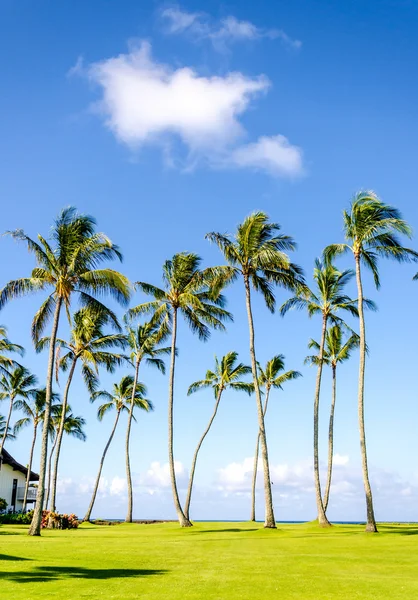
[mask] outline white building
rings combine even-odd
[[[8,505],[7,511],[11,510],[17,512],[22,511],[24,494],[28,469],[16,461],[7,451],[3,449],[2,457],[0,457],[0,498],[5,499]],[[37,488],[29,487],[27,501],[27,503],[35,503]],[[40,479],[38,474],[31,472],[29,482],[36,482]]]

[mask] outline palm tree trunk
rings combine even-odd
[[[168,452],[170,473],[173,497],[176,511],[179,522],[182,527],[190,527],[192,524],[183,512],[180,502],[177,488],[174,462],[173,439],[173,413],[174,391],[174,383],[176,348],[177,326],[177,309],[173,308],[172,333],[171,356],[169,382],[168,415]]]
[[[4,434],[1,441],[0,446],[0,458],[2,455],[3,449],[5,441],[7,437],[9,429],[10,421],[13,409],[14,397],[12,394],[10,397],[9,409],[7,419],[6,421]]]
[[[133,504],[132,477],[131,479],[130,459],[129,452],[130,434],[135,401],[135,394],[138,381],[138,377],[140,362],[140,358],[137,358],[135,366],[135,370],[131,401],[129,410],[126,434],[125,447],[126,470],[128,498],[128,506],[127,515],[125,521],[130,523],[132,522]]]
[[[85,516],[83,521],[89,521],[91,516],[95,501],[100,481],[101,474],[105,458],[115,433],[119,418],[120,414],[120,410],[118,410],[116,416],[115,422],[109,438],[102,455],[99,467],[99,470],[97,475],[93,492],[91,500]]]
[[[326,516],[322,499],[320,479],[319,464],[319,411],[320,391],[322,374],[324,350],[327,326],[327,316],[323,315],[321,340],[319,354],[319,358],[316,382],[314,402],[314,475],[318,523],[322,527],[331,526]]]
[[[358,415],[363,476],[366,499],[367,517],[366,532],[378,532],[377,528],[374,513],[372,494],[369,478],[368,469],[365,428],[364,411],[364,390],[365,370],[366,348],[364,312],[363,301],[363,294],[360,264],[360,257],[357,253],[355,256],[356,272],[356,279],[358,291],[358,303],[359,321],[360,339],[359,348],[360,352],[359,365],[358,402]]]
[[[29,459],[28,470],[25,486],[23,504],[23,512],[25,512],[27,503],[28,490],[30,481],[30,475],[32,466],[34,449],[35,447],[37,435],[37,424],[35,424],[34,427],[34,432],[31,447]]]
[[[62,299],[58,296],[55,311],[50,340],[50,344],[47,373],[45,406],[43,427],[42,432],[38,490],[32,522],[28,533],[32,536],[39,536],[41,529],[42,514],[45,492],[45,481],[47,457],[49,427],[51,407],[51,401],[55,348],[56,340],[62,303]]]
[[[203,442],[209,431],[216,416],[221,398],[223,389],[221,387],[216,399],[214,410],[207,426],[201,438],[200,439],[194,454],[190,474],[189,483],[185,505],[184,512],[186,519],[189,519],[189,512],[195,471],[198,454]]]
[[[258,433],[254,458],[254,464],[252,484],[252,494],[251,511],[251,515],[250,520],[254,522],[256,521],[256,517],[255,513],[256,509],[256,486],[258,463],[259,451],[260,437],[260,433]],[[267,408],[270,390],[270,387],[266,387],[266,397],[263,412],[265,418]]]
[[[264,528],[276,528],[273,505],[267,443],[265,428],[263,409],[257,371],[257,365],[255,349],[255,342],[253,318],[252,314],[250,288],[248,277],[244,277],[246,296],[246,304],[249,328],[250,346],[250,351],[252,372],[257,408],[260,440],[261,444],[261,452],[264,470],[265,513],[265,519]]]
[[[46,488],[47,490],[45,502],[45,510],[47,510],[51,489],[51,478],[52,464],[52,460],[56,445],[57,441],[57,440],[56,436],[51,449],[51,450],[48,463],[48,484]],[[52,527],[52,520],[49,524],[48,522],[48,528]]]
[[[58,469],[60,454],[65,422],[68,400],[69,391],[74,373],[78,357],[74,357],[70,369],[64,393],[62,405],[62,412],[56,440],[56,450],[51,483],[51,494],[50,511],[56,511],[56,492]]]
[[[334,417],[336,397],[336,365],[332,365],[332,397],[330,413],[329,426],[328,449],[328,461],[327,478],[325,491],[323,500],[323,504],[325,513],[326,513],[328,505],[332,475],[333,461],[333,448],[334,426]]]

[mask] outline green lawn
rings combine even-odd
[[[265,531],[261,526],[248,523],[198,523],[191,529],[182,530],[175,524],[97,526],[84,524],[76,531],[48,531],[40,538],[29,538],[25,526],[0,526],[0,582],[1,598],[25,599],[48,598],[70,599],[77,598],[158,599],[268,599],[272,598],[329,600],[336,599],[418,599],[418,526],[381,525],[379,535],[364,534],[361,526],[335,526],[329,530],[318,530],[314,525],[282,525],[275,531]]]

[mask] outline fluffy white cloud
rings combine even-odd
[[[188,67],[173,69],[152,59],[150,43],[143,42],[128,53],[90,65],[87,70],[89,78],[101,87],[103,95],[96,108],[105,118],[106,124],[119,140],[133,147],[140,147],[146,144],[158,144],[166,149],[173,137],[179,139],[187,149],[187,168],[201,161],[215,168],[252,168],[266,171],[273,175],[294,176],[302,171],[302,155],[300,149],[291,145],[284,136],[262,137],[256,142],[242,145],[241,141],[246,133],[239,120],[256,96],[266,92],[271,84],[265,76],[248,77],[239,72],[229,73],[224,76],[205,77]]]
[[[161,463],[157,461],[151,463],[150,467],[140,481],[141,485],[152,491],[156,488],[167,488],[171,486],[169,463]],[[175,470],[177,482],[180,488],[186,483],[187,483],[188,475],[186,470],[181,462],[175,460]]]
[[[333,462],[334,466],[343,466],[348,464],[349,462],[349,456],[347,455],[341,455],[337,453],[333,457]]]

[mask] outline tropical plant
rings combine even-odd
[[[298,371],[291,370],[284,372],[285,365],[284,360],[285,356],[281,354],[275,356],[267,362],[264,370],[258,363],[259,381],[260,388],[264,390],[265,398],[263,408],[263,416],[266,416],[271,389],[282,389],[282,385],[288,381],[295,380],[303,375]],[[252,484],[251,521],[256,521],[256,485],[258,466],[260,435],[258,431],[254,460],[254,464]]]
[[[93,217],[77,213],[75,208],[71,207],[62,210],[53,226],[49,242],[38,233],[38,241],[33,240],[21,230],[9,232],[14,238],[27,244],[28,250],[34,254],[37,263],[30,277],[10,281],[0,292],[0,309],[9,301],[18,297],[39,291],[49,291],[48,295],[35,315],[32,325],[32,336],[36,345],[48,322],[52,319],[46,383],[45,425],[42,434],[38,492],[33,519],[29,532],[30,535],[40,535],[43,505],[44,501],[48,437],[48,426],[50,415],[55,346],[62,305],[69,316],[71,298],[76,291],[82,305],[97,307],[107,310],[97,298],[107,293],[122,304],[127,304],[130,296],[130,288],[128,279],[116,271],[106,268],[97,268],[102,262],[122,257],[119,249],[104,234],[95,232],[96,223]],[[110,316],[116,317],[108,310]]]
[[[173,412],[175,367],[178,313],[182,314],[193,333],[197,333],[198,337],[203,341],[207,340],[210,334],[210,328],[225,330],[224,321],[233,317],[224,309],[225,300],[220,291],[227,280],[228,272],[222,268],[207,268],[202,270],[200,257],[192,253],[181,253],[175,255],[163,264],[163,273],[164,289],[142,282],[137,282],[135,287],[149,296],[153,296],[153,300],[139,305],[128,312],[131,317],[142,314],[151,314],[156,321],[171,329],[171,359],[169,381],[168,406],[168,433],[169,463],[172,490],[175,507],[180,525],[187,528],[193,524],[185,516],[180,503],[177,487],[174,462],[173,439]]]
[[[0,374],[7,375],[11,368],[18,366],[18,363],[7,355],[11,353],[17,353],[22,357],[24,353],[24,350],[22,346],[12,343],[7,337],[7,329],[4,325],[0,325]]]
[[[54,455],[54,462],[50,487],[51,495],[50,509],[53,513],[56,509],[56,490],[58,470],[62,439],[63,435],[70,387],[72,382],[77,363],[80,362],[83,379],[90,394],[96,390],[99,384],[98,375],[99,368],[103,367],[109,372],[114,372],[115,368],[121,365],[127,357],[109,350],[116,347],[124,349],[127,344],[126,338],[122,333],[110,334],[103,333],[103,329],[108,323],[115,325],[113,319],[109,319],[109,312],[101,310],[96,307],[87,306],[80,309],[73,315],[73,324],[69,341],[57,338],[56,345],[59,350],[57,357],[57,379],[58,377],[58,368],[65,372],[68,371],[68,376],[64,391],[61,414],[61,420],[55,438],[56,449]],[[37,345],[38,352],[49,346],[50,338],[42,338]]]
[[[335,325],[327,330],[325,344],[323,355],[323,364],[330,366],[332,371],[332,394],[329,423],[327,477],[323,501],[324,510],[326,514],[328,505],[332,475],[333,461],[334,435],[334,420],[337,386],[337,365],[348,360],[351,356],[352,351],[359,346],[359,337],[356,333],[352,333],[344,343],[342,328],[341,325]],[[309,356],[305,359],[305,363],[318,365],[319,360],[320,344],[311,338],[308,347],[317,350],[318,354]]]
[[[129,407],[125,443],[126,470],[127,478],[128,505],[127,515],[125,521],[132,522],[133,506],[133,496],[129,446],[130,444],[130,435],[134,406],[135,408],[134,396],[137,392],[138,375],[141,362],[145,359],[148,365],[156,367],[161,373],[165,374],[165,365],[163,360],[159,357],[170,353],[171,347],[159,347],[159,344],[169,335],[169,330],[166,323],[153,320],[135,326],[126,318],[126,338],[131,352],[130,355],[131,363],[134,368],[134,378],[132,388],[132,397]]]
[[[298,290],[304,287],[302,271],[299,267],[291,262],[286,252],[295,250],[295,244],[292,238],[279,233],[281,227],[276,223],[270,223],[267,215],[262,212],[255,212],[248,217],[240,224],[234,237],[213,232],[207,234],[206,238],[210,241],[216,243],[223,254],[229,266],[229,282],[241,276],[244,283],[249,330],[249,339],[252,373],[254,385],[259,427],[264,475],[265,505],[265,528],[276,528],[273,506],[267,443],[260,387],[258,381],[254,326],[251,299],[251,287],[262,294],[268,309],[273,313],[275,309],[275,298],[272,285],[277,285],[293,291]]]
[[[308,289],[303,295],[299,294],[287,300],[281,307],[281,314],[284,315],[289,310],[294,308],[307,310],[309,317],[316,315],[322,315],[322,328],[314,398],[314,474],[318,522],[320,526],[329,526],[330,524],[326,516],[323,504],[321,489],[319,467],[319,452],[318,443],[320,390],[321,385],[324,349],[328,322],[337,323],[343,323],[342,319],[336,315],[342,310],[358,317],[357,301],[352,299],[344,293],[344,288],[354,275],[352,270],[339,271],[333,264],[324,264],[316,258],[313,277],[316,285],[316,291]],[[372,308],[373,304],[367,301]]]
[[[199,452],[205,438],[209,432],[217,413],[220,401],[223,393],[226,389],[230,389],[238,391],[243,391],[249,394],[254,393],[254,387],[252,383],[245,382],[240,380],[243,376],[251,373],[251,367],[243,365],[243,363],[237,363],[238,353],[232,351],[228,353],[219,361],[215,355],[215,369],[207,371],[204,379],[191,384],[188,390],[188,395],[200,390],[210,387],[213,389],[215,398],[215,406],[208,424],[203,433],[199,441],[194,454],[191,467],[187,495],[184,507],[184,513],[187,519],[189,519],[190,505],[196,465]]]
[[[132,401],[132,392],[134,385],[134,377],[131,375],[124,375],[119,383],[114,383],[112,393],[105,390],[94,391],[90,399],[93,402],[99,399],[103,399],[107,402],[99,406],[97,415],[100,422],[109,411],[116,409],[116,416],[112,430],[101,457],[99,468],[95,483],[91,500],[83,521],[89,521],[95,502],[100,481],[101,474],[105,458],[113,438],[122,412],[130,412],[130,405]],[[146,388],[143,383],[136,381],[134,392],[134,407],[144,410],[148,412],[153,410],[152,402],[144,397],[146,394]],[[135,420],[135,416],[132,413],[132,419]]]
[[[23,503],[23,513],[26,509],[28,491],[30,480],[29,474],[32,468],[33,456],[37,438],[37,432],[39,424],[44,422],[44,417],[46,398],[46,388],[35,389],[35,392],[30,399],[16,399],[14,405],[14,409],[22,411],[25,416],[17,421],[14,426],[14,432],[17,433],[23,428],[31,424],[33,425],[33,433],[31,446],[28,465],[28,476],[26,479]],[[58,394],[53,392],[51,399],[52,407],[59,402],[60,398]],[[52,425],[50,421],[49,426],[50,430]]]
[[[0,435],[1,437],[11,441],[14,440],[16,436],[15,433],[10,427],[6,428],[6,424],[7,420],[3,415],[0,415]]]
[[[10,422],[13,410],[15,400],[18,398],[28,398],[32,396],[34,392],[33,386],[37,384],[37,379],[35,375],[32,375],[24,366],[18,365],[12,370],[2,375],[0,379],[0,401],[5,400],[9,400],[9,405],[7,417],[5,423],[5,430],[0,441],[0,458],[2,454],[4,443],[6,439],[6,432],[8,432],[10,428]]]
[[[364,392],[366,349],[366,335],[363,300],[362,266],[371,270],[376,288],[380,288],[380,280],[378,268],[378,258],[390,258],[400,262],[406,262],[418,259],[418,253],[411,249],[404,247],[398,237],[399,234],[411,239],[412,231],[408,223],[403,219],[399,210],[381,201],[373,191],[361,191],[354,196],[348,211],[343,212],[344,233],[347,243],[329,245],[324,251],[324,255],[327,261],[332,262],[334,258],[347,252],[351,252],[354,258],[358,296],[359,330],[360,339],[359,350],[358,414],[363,477],[366,499],[367,521],[366,532],[377,532],[368,468],[364,412]]]

